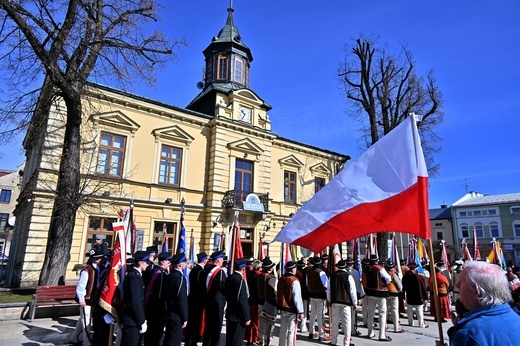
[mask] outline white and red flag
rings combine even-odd
[[[400,232],[414,234],[424,239],[429,239],[431,235],[428,207],[428,175],[417,128],[413,115],[409,117],[367,150],[356,160],[350,163],[333,179],[300,208],[285,227],[277,235],[273,241],[296,244],[309,249],[316,253],[328,246],[375,232]]]

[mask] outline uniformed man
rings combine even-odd
[[[144,307],[145,289],[142,277],[142,273],[149,265],[147,251],[137,251],[134,255],[133,266],[125,277],[123,287],[123,300],[125,304],[122,315],[121,325],[123,324],[121,342],[121,346],[138,346],[140,343],[140,335],[146,333],[147,329],[147,323],[145,318]]]
[[[148,330],[145,336],[144,342],[145,346],[149,346],[159,345],[162,337],[165,325],[166,305],[166,298],[165,300],[167,289],[166,285],[169,272],[171,254],[168,252],[162,252],[157,256],[159,265],[154,267],[152,270],[152,275],[148,284],[145,289],[145,315],[148,325]]]
[[[249,302],[248,304],[249,291],[247,283],[244,279],[245,274],[246,260],[244,259],[236,259],[234,265],[234,272],[226,280],[226,299],[227,303],[226,314],[226,346],[242,346],[244,338],[246,326],[250,324],[251,320],[249,310]]]
[[[173,269],[168,278],[167,283],[166,306],[167,304],[166,315],[166,328],[163,346],[180,346],[182,341],[183,331],[187,324],[188,316],[187,280],[184,276],[183,271],[186,265],[187,260],[184,253],[178,253],[170,259]]]
[[[367,302],[368,322],[368,337],[371,338],[375,337],[375,333],[373,332],[376,307],[377,306],[379,314],[379,320],[380,324],[379,329],[379,341],[391,341],[390,337],[386,335],[386,311],[387,313],[386,298],[389,296],[387,286],[391,282],[391,278],[385,269],[378,262],[378,257],[375,255],[370,255],[369,263],[363,270],[363,280]]]
[[[76,343],[80,342],[79,338],[82,333],[81,341],[86,345],[89,345],[92,341],[91,308],[95,305],[93,299],[97,294],[100,284],[100,275],[99,264],[105,255],[99,251],[94,251],[93,253],[89,253],[90,256],[85,267],[81,270],[78,282],[76,288],[76,298],[80,306],[80,316],[78,320],[74,331],[70,338],[71,343]]]
[[[312,260],[313,266],[307,270],[307,290],[310,301],[311,310],[309,324],[309,339],[319,339],[323,341],[328,341],[328,338],[323,333],[323,312],[327,295],[328,279],[326,273],[321,268],[322,260],[319,256],[315,256]],[[318,331],[316,332],[314,328],[317,319]]]
[[[341,260],[336,264],[337,270],[330,276],[330,290],[328,290],[328,300],[330,301],[332,308],[332,329],[331,344],[336,345],[338,340],[339,330],[339,322],[341,322],[344,335],[344,339],[343,346],[350,346],[351,328],[352,310],[357,311],[357,295],[356,284],[353,276],[346,271],[347,265],[346,261]]]
[[[297,267],[296,263],[292,261],[288,261],[285,266],[286,273],[279,280],[277,288],[277,306],[280,311],[281,321],[280,325],[279,342],[279,346],[294,346],[296,343],[296,337],[297,319],[303,319],[304,312],[303,307],[303,301],[301,295],[301,285],[296,275]]]
[[[304,333],[308,333],[307,323],[307,319],[309,311],[309,301],[307,289],[307,276],[306,272],[308,268],[307,265],[307,258],[302,256],[302,259],[296,262],[297,268],[296,275],[300,283],[302,299],[303,303],[303,318],[299,321],[299,325],[300,332]]]
[[[269,346],[271,341],[274,326],[277,316],[276,288],[277,284],[277,279],[273,272],[275,264],[271,261],[269,257],[266,257],[262,264],[262,271],[258,278],[258,288],[259,296],[264,298],[263,304],[261,305],[259,327],[259,341],[261,346]]]
[[[206,292],[205,281],[204,268],[208,259],[208,255],[204,252],[197,254],[197,263],[191,270],[189,276],[190,289],[188,297],[188,304],[189,308],[188,315],[188,323],[186,328],[185,341],[185,346],[196,346],[201,336],[201,324]]]
[[[402,284],[400,279],[396,271],[395,264],[389,260],[385,262],[385,269],[391,277],[391,282],[387,285],[389,296],[386,298],[387,302],[387,315],[391,317],[390,319],[394,325],[394,333],[401,333],[405,331],[400,327],[399,318],[399,314],[398,305],[399,294],[402,290]]]
[[[207,298],[205,304],[204,331],[203,346],[218,346],[219,344],[223,322],[225,303],[225,281],[227,277],[226,271],[223,267],[224,256],[221,251],[215,251],[210,257],[212,264],[205,266],[205,279],[203,282],[205,285]]]
[[[359,271],[353,267],[355,262],[351,257],[347,257],[345,261],[346,265],[346,270],[351,276],[354,281],[356,286],[357,298],[357,304],[359,305],[361,300],[365,297],[364,289],[362,285]],[[352,306],[351,311],[351,335],[358,336],[362,334],[358,329],[357,312],[358,310],[357,306]]]

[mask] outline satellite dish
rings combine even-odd
[[[196,84],[196,87],[199,89],[203,89],[204,87],[204,82],[200,81]]]
[[[15,224],[16,218],[17,217],[13,216],[9,218],[8,221],[9,225],[14,226]]]

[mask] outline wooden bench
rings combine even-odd
[[[37,307],[49,307],[67,305],[80,305],[75,301],[76,293],[76,285],[58,285],[56,286],[38,286],[34,295],[33,296],[30,306],[29,315],[30,313],[30,320],[31,322],[34,318]]]

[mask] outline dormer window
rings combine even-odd
[[[241,57],[235,56],[234,61],[234,75],[233,80],[238,83],[243,84],[244,84],[243,80],[244,74],[244,67],[243,60]]]
[[[217,79],[220,80],[226,80],[228,76],[228,57],[225,55],[219,55],[218,58],[218,69],[217,67],[218,74]]]

